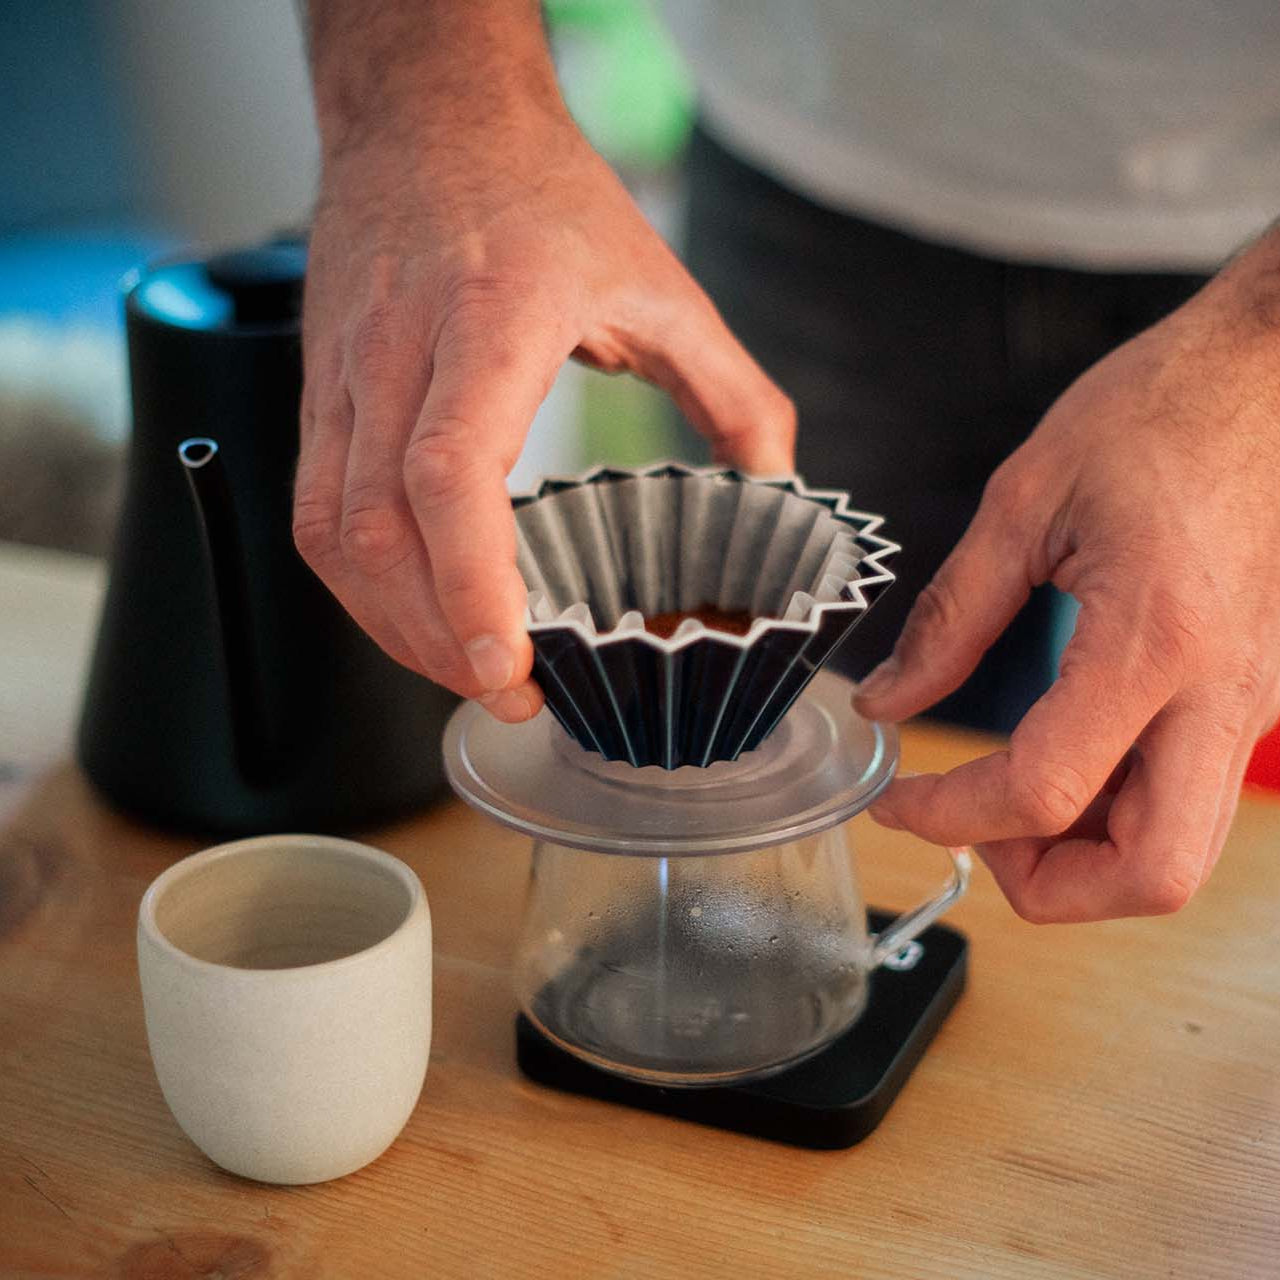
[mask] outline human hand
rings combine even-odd
[[[914,607],[891,658],[862,684],[854,700],[866,716],[896,720],[917,713],[959,686],[1025,600],[1031,586],[1048,580],[1080,601],[1079,621],[1055,683],[1015,729],[1008,748],[940,775],[898,779],[871,812],[877,820],[943,845],[975,844],[1017,913],[1032,921],[1076,921],[1178,910],[1205,881],[1222,849],[1253,743],[1280,712],[1280,419],[1280,241],[1273,237],[1236,262],[1185,306],[1093,367],[1062,396],[1028,440],[994,473],[970,528]]]
[[[397,660],[466,696],[477,696],[501,719],[519,722],[538,711],[542,696],[529,677],[533,653],[523,622],[525,591],[516,567],[516,530],[505,484],[533,417],[561,365],[572,354],[608,371],[631,371],[665,388],[723,459],[759,473],[791,470],[794,429],[793,407],[734,339],[712,306],[572,123],[555,90],[550,68],[525,51],[519,92],[504,93],[499,74],[473,84],[458,67],[466,29],[451,43],[438,31],[454,79],[433,96],[430,112],[389,129],[351,120],[326,152],[321,199],[313,227],[304,314],[305,385],[293,531],[300,552],[357,621]],[[464,10],[442,5],[408,15],[403,40],[429,21],[461,23]]]

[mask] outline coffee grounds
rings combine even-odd
[[[670,638],[686,619],[695,618],[711,629],[737,635],[746,635],[755,618],[750,614],[742,611],[728,612],[720,610],[710,604],[691,611],[673,611],[660,613],[644,619],[646,630],[662,638]]]

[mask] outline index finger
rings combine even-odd
[[[484,689],[493,691],[518,687],[532,670],[532,649],[524,624],[525,589],[517,569],[515,524],[505,479],[516,460],[533,417],[570,348],[560,349],[535,321],[520,333],[509,323],[485,329],[470,319],[446,321],[437,340],[431,383],[403,457],[405,491],[428,554],[440,609]]]

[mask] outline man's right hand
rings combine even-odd
[[[532,0],[392,1],[372,7],[345,0],[312,0],[312,53],[324,158],[321,198],[313,227],[304,316],[305,384],[294,518],[295,539],[302,555],[362,627],[395,659],[514,722],[535,714],[542,696],[530,678],[532,650],[523,622],[525,592],[516,567],[515,525],[505,486],[535,412],[564,361],[573,355],[608,371],[631,371],[665,388],[722,459],[761,474],[792,469],[794,407],[733,338],[714,308],[574,126],[559,97]]]

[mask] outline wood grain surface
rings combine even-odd
[[[1258,798],[1246,800],[1215,878],[1178,917],[1039,929],[1016,920],[984,871],[952,918],[972,938],[971,986],[879,1130],[849,1152],[806,1152],[554,1093],[522,1081],[513,1067],[509,960],[528,867],[527,842],[453,805],[366,837],[416,869],[430,897],[436,930],[436,1034],[426,1088],[404,1135],[380,1161],[341,1182],[299,1190],[263,1187],[219,1172],[183,1136],[166,1110],[148,1060],[134,960],[133,919],[146,883],[199,842],[142,827],[105,807],[65,757],[101,575],[80,561],[0,551],[0,779],[0,1123],[0,1276],[140,1279],[265,1277],[753,1277],[1014,1278],[1280,1277],[1280,805]],[[868,900],[906,906],[931,889],[945,871],[941,854],[859,819],[854,827]],[[989,745],[958,733],[914,725],[903,734],[907,768],[946,768]]]

